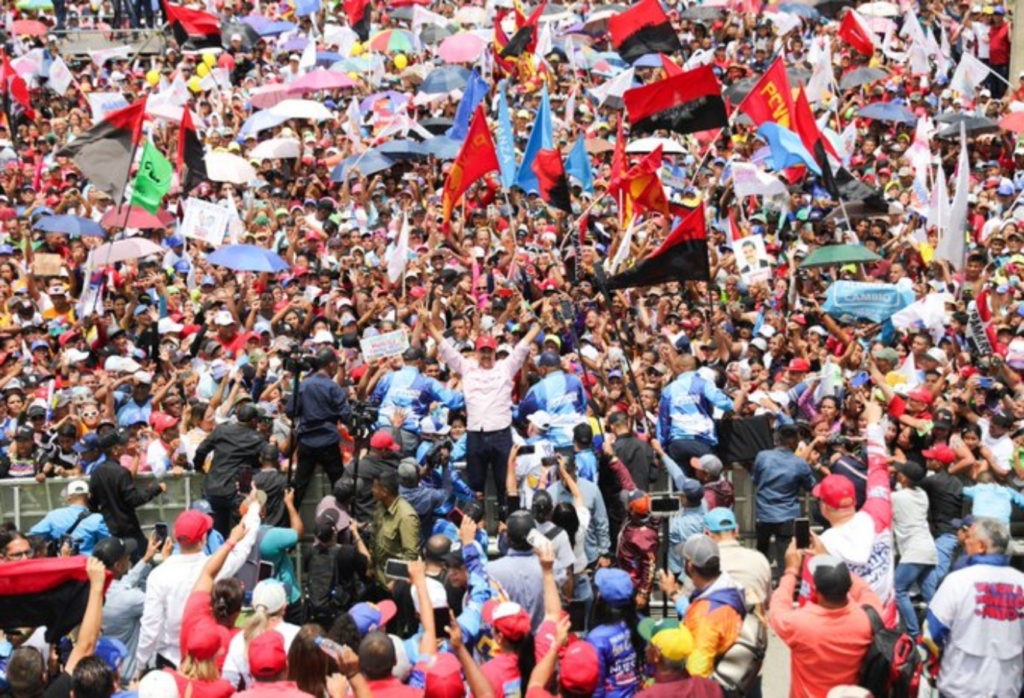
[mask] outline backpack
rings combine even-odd
[[[918,685],[923,664],[916,650],[915,642],[906,632],[901,620],[894,629],[886,628],[882,619],[872,606],[862,606],[870,621],[872,630],[872,639],[862,663],[859,685],[871,691],[874,696],[896,698],[909,698],[917,695]]]
[[[344,609],[337,592],[337,580],[336,569],[340,546],[334,544],[328,549],[315,544],[307,552],[304,562],[303,594],[305,604],[306,622],[315,622],[329,628],[334,620]]]
[[[255,541],[245,561],[234,577],[242,584],[244,592],[250,597],[254,589],[258,582],[261,557],[260,547],[268,528],[262,527],[257,532]]]
[[[744,696],[753,689],[765,658],[768,642],[768,627],[760,607],[752,607],[748,604],[739,635],[734,643],[717,661],[711,678],[717,683],[730,695]]]

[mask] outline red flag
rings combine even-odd
[[[493,140],[485,118],[483,106],[479,105],[476,109],[465,140],[444,184],[442,200],[444,228],[447,233],[452,209],[458,200],[469,187],[489,172],[494,171],[500,168]]]
[[[28,88],[24,80],[13,68],[6,53],[4,53],[0,70],[0,92],[7,94],[23,107],[27,119],[35,119],[35,113],[31,106]]]
[[[570,189],[561,156],[557,150],[549,149],[541,149],[537,153],[531,166],[532,170],[538,179],[539,193],[542,199],[552,206],[568,213],[572,213]]]
[[[509,42],[509,38],[505,33],[501,25],[504,18],[511,11],[506,9],[498,10],[494,24],[494,44],[492,48],[496,64],[505,75],[512,75],[515,68],[515,61],[513,60],[502,58],[501,54]]]
[[[615,49],[626,62],[632,63],[647,53],[659,53],[673,54],[682,50],[679,38],[658,0],[643,0],[626,10],[613,15],[609,20],[608,29]]]
[[[343,5],[350,27],[359,35],[361,41],[367,41],[369,37],[370,23],[370,16],[372,8],[371,0],[344,0]]]
[[[624,208],[627,214],[626,219],[635,214],[645,211],[653,211],[667,216],[669,212],[669,204],[659,174],[663,159],[662,145],[659,145],[656,149],[647,155],[616,182],[611,183],[609,194],[616,198],[620,190],[624,195]]]
[[[221,46],[221,31],[219,19],[214,14],[169,3],[163,3],[166,16],[179,45],[184,45],[187,41],[195,48],[209,48]]]
[[[666,77],[671,77],[682,74],[684,72],[682,68],[663,53],[659,54]]]
[[[520,57],[523,53],[533,53],[536,47],[537,39],[537,27],[542,13],[547,3],[545,1],[535,9],[533,13],[524,20],[517,6],[516,13],[517,30],[500,51],[500,58]]]
[[[730,234],[731,242],[735,243],[736,241],[741,239],[746,236],[742,228],[738,224],[736,218],[736,212],[735,208],[730,208],[729,214]]]
[[[843,16],[838,29],[837,35],[857,51],[871,57],[875,51],[874,40],[871,31],[857,12],[851,8]]]
[[[820,140],[826,150],[838,160],[840,159],[833,146],[823,135],[814,117],[803,87],[798,88],[798,93],[794,103],[793,120],[793,126],[792,130],[800,136],[802,142],[812,155],[815,151],[815,144]]]
[[[673,281],[698,280],[708,280],[710,276],[710,267],[708,255],[705,208],[703,202],[678,224],[657,248],[631,268],[610,278],[607,287],[612,290],[625,288],[650,286]]]
[[[207,174],[203,147],[196,130],[187,104],[184,108],[180,129],[176,164],[180,179],[182,167],[188,167],[187,176],[181,180],[183,189],[187,192],[200,183],[209,179]]]
[[[624,92],[623,99],[631,125],[631,135],[639,135],[663,129],[682,134],[692,133],[723,127],[728,124],[728,114],[721,93],[721,85],[711,66],[706,65]]]
[[[625,139],[623,132],[623,120],[620,115],[618,120],[615,146],[612,157],[610,177],[610,183],[614,186],[617,182],[625,173],[626,168]]]
[[[146,98],[144,97],[130,105],[110,113],[71,143],[56,153],[57,157],[71,157],[82,173],[100,190],[110,195],[117,205],[121,203],[131,164],[135,146],[140,142],[143,122],[145,118]]]
[[[794,103],[784,62],[781,58],[776,59],[750,92],[739,105],[738,109],[750,117],[756,128],[767,122],[774,122],[786,128],[792,129]]]

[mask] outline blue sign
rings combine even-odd
[[[897,288],[895,285],[845,281],[834,282],[828,289],[822,309],[834,318],[844,321],[863,319],[881,323],[916,300],[913,291]]]

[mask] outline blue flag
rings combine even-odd
[[[301,17],[314,14],[320,10],[321,6],[321,0],[294,0],[295,15]]]
[[[798,135],[792,131],[774,122],[766,122],[759,127],[757,132],[758,136],[767,141],[770,149],[770,154],[768,162],[772,170],[780,172],[790,167],[801,165],[805,165],[809,170],[817,175],[821,175],[820,167],[812,155],[803,144]]]
[[[516,172],[516,164],[514,138],[506,96],[506,83],[503,79],[499,86],[500,93],[498,103],[498,125],[495,146],[500,168],[500,178],[502,186],[507,189],[515,184]]]
[[[477,106],[487,95],[489,88],[486,82],[480,77],[478,73],[474,70],[469,77],[456,113],[454,123],[448,130],[446,135],[453,139],[462,140],[466,138],[472,116]]]
[[[581,185],[584,192],[592,195],[594,190],[593,180],[593,176],[590,159],[585,147],[585,141],[584,137],[580,136],[575,143],[565,162],[565,166],[566,174],[575,178]]]
[[[528,193],[535,193],[539,191],[539,185],[537,177],[533,172],[532,165],[538,152],[543,149],[553,149],[553,133],[548,92],[546,85],[542,88],[541,105],[536,115],[536,119],[527,144],[521,164],[517,173],[515,184]]]

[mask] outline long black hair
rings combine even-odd
[[[632,597],[624,606],[612,606],[602,599],[599,592],[595,590],[596,596],[595,602],[592,607],[592,617],[588,627],[592,629],[600,625],[613,625],[621,622],[625,623],[630,632],[631,643],[638,659],[642,659],[646,648],[646,643],[639,633],[638,628],[639,621],[634,599]]]
[[[564,530],[567,534],[571,547],[575,548],[577,536],[579,532],[580,524],[579,518],[574,505],[566,502],[561,502],[555,506],[551,519],[552,522]]]

